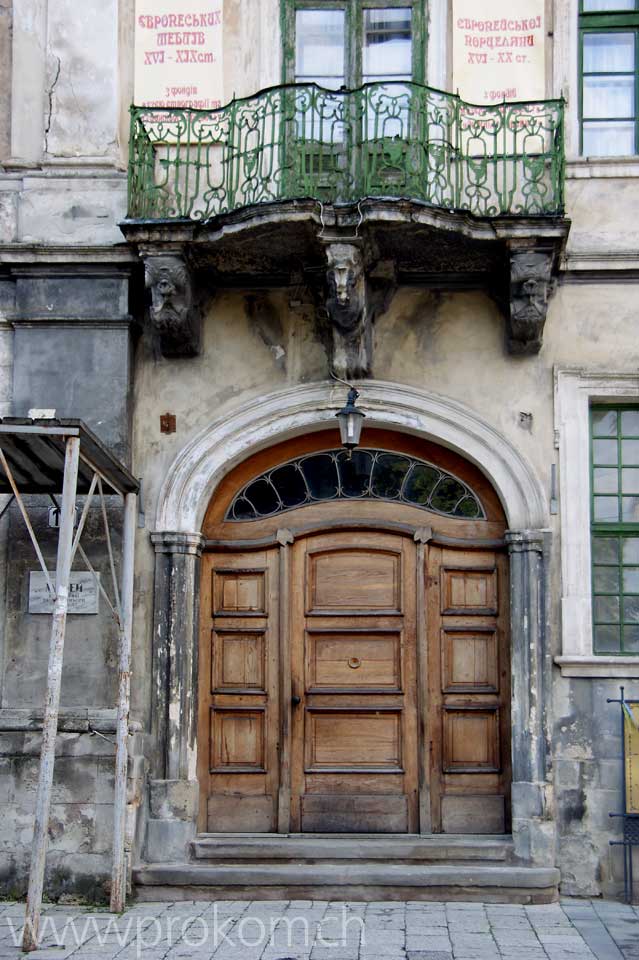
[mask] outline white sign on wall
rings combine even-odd
[[[223,105],[223,0],[136,0],[135,60],[134,100],[136,105],[154,107],[192,107],[200,109],[215,109]]]
[[[472,103],[493,104],[506,100],[536,100],[545,98],[545,45],[544,0],[485,0],[479,5],[476,0],[454,0],[453,33],[453,87],[463,99]]]
[[[93,573],[88,572],[72,572],[70,576],[68,602],[68,614],[78,614],[93,615],[99,613],[99,591]],[[30,571],[29,576],[29,595],[28,612],[32,614],[50,614],[53,610],[53,600],[44,573],[40,571]],[[55,571],[50,573],[52,582],[55,583]]]

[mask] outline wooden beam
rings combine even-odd
[[[80,446],[79,437],[69,437],[66,442],[63,490],[57,555],[55,597],[52,617],[50,647],[43,726],[43,735],[38,783],[27,902],[22,948],[24,952],[31,952],[38,947],[38,934],[45,870],[49,820],[58,718],[72,551]]]
[[[130,673],[133,603],[135,533],[137,521],[137,497],[135,493],[128,493],[125,498],[121,583],[121,596],[122,608],[119,635],[119,664],[114,815],[113,863],[110,904],[111,913],[120,913],[124,910],[126,899],[126,854],[125,847],[129,720],[130,698]]]

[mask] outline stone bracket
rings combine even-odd
[[[527,246],[511,243],[508,250],[509,262],[509,290],[507,300],[507,344],[509,352],[514,355],[524,356],[537,354],[541,348],[548,307],[548,302],[556,287],[556,281],[553,276],[557,255],[554,249]]]
[[[373,328],[376,317],[386,309],[396,288],[396,276],[394,264],[375,260],[370,250],[357,238],[345,238],[325,241],[325,250],[327,265],[324,283],[317,292],[326,317],[322,331],[327,350],[330,369],[338,377],[348,380],[371,376],[373,363]]]
[[[200,352],[202,319],[195,291],[194,273],[185,249],[178,244],[173,250],[169,244],[163,248],[141,248],[140,252],[145,264],[145,285],[150,294],[148,317],[150,327],[159,344],[162,355],[168,358],[181,358],[198,356]]]

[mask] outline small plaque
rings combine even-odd
[[[96,615],[99,611],[99,593],[97,584],[93,574],[88,572],[71,572],[69,583],[69,591],[68,614]],[[29,575],[29,594],[28,613],[33,614],[50,614],[53,610],[53,600],[44,573],[37,571],[31,571]],[[55,570],[50,573],[52,582],[55,582]]]

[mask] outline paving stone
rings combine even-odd
[[[453,956],[452,953],[444,951],[407,951],[407,960],[452,960]]]
[[[338,901],[201,901],[135,904],[120,918],[103,911],[72,906],[47,905],[43,915],[62,928],[73,921],[75,931],[89,930],[90,938],[82,944],[66,941],[64,949],[54,948],[50,936],[33,957],[61,960],[139,960],[141,944],[144,960],[261,960],[433,960],[639,960],[639,917],[636,909],[625,904],[569,899],[561,904],[534,906],[464,903],[342,903]],[[25,910],[22,904],[0,904],[0,960],[19,960],[20,953],[11,936],[11,924],[19,934]],[[266,941],[252,946],[255,930],[246,929],[249,945],[221,941],[216,949],[213,939],[213,923],[232,922],[223,931],[236,940],[241,919],[264,927]],[[211,939],[201,943],[200,924],[208,925]],[[162,938],[154,943],[156,924]],[[189,921],[193,920],[190,941],[188,937]],[[187,940],[181,935],[186,924]]]

